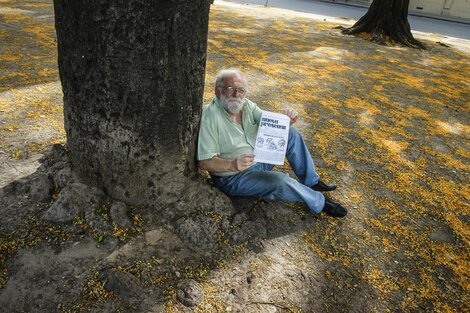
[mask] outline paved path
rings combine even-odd
[[[268,6],[273,7],[317,14],[332,17],[345,18],[357,20],[366,13],[367,8],[360,7],[336,3],[332,3],[322,2],[318,0],[268,0]],[[470,40],[470,24],[467,24],[424,17],[410,15],[409,20],[412,30],[416,31],[432,33],[458,38]],[[266,5],[266,0],[227,0],[231,2],[262,5]]]

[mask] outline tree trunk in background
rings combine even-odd
[[[68,149],[73,171],[86,183],[99,187],[113,198],[135,205],[154,205],[173,203],[181,199],[181,194],[188,194],[188,182],[196,170],[194,161],[195,141],[203,96],[209,8],[209,0],[168,0],[164,1],[136,0],[54,0],[59,60],[59,69],[64,95],[64,115]]]
[[[355,25],[350,28],[343,30],[343,34],[353,35],[357,35],[381,44],[392,43],[398,43],[409,47],[425,49],[424,45],[413,37],[407,17],[408,13],[409,0],[374,0],[371,5],[368,11]]]

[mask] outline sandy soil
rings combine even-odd
[[[38,161],[52,144],[65,142],[62,121],[61,93],[58,78],[52,4],[47,0],[1,1],[0,12],[0,143],[0,202],[2,213],[0,228],[0,306],[10,312],[386,312],[470,312],[469,178],[470,42],[422,32],[416,35],[429,47],[425,51],[377,45],[355,37],[342,36],[334,27],[353,23],[346,20],[323,21],[304,14],[258,7],[219,3],[212,5],[205,102],[212,98],[212,82],[217,71],[224,67],[240,67],[250,80],[249,98],[264,108],[275,111],[287,106],[295,107],[302,115],[298,126],[311,150],[320,173],[326,181],[336,182],[339,188],[330,195],[351,209],[348,217],[340,220],[310,214],[304,205],[249,199],[234,199],[237,211],[229,216],[222,212],[204,212],[171,225],[159,225],[150,212],[139,212],[127,207],[124,212],[115,204],[97,206],[87,215],[78,215],[64,225],[46,222],[41,218],[60,198],[60,188],[54,188],[71,180],[64,157],[57,149],[48,155],[40,170]],[[190,278],[205,295],[195,307],[186,307],[179,296],[180,282]],[[209,236],[196,238],[184,234],[184,227]],[[84,188],[90,204],[100,196]],[[50,193],[50,198],[41,199],[43,189]],[[278,170],[290,171],[287,165]]]

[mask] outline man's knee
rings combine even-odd
[[[293,126],[292,126],[290,127],[289,128],[289,139],[294,138],[292,137],[300,136],[300,134],[298,130]]]

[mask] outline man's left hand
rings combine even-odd
[[[284,109],[283,110],[283,114],[287,115],[290,119],[291,120],[291,124],[294,124],[297,120],[298,116],[298,112],[295,110],[291,108],[286,108]]]

